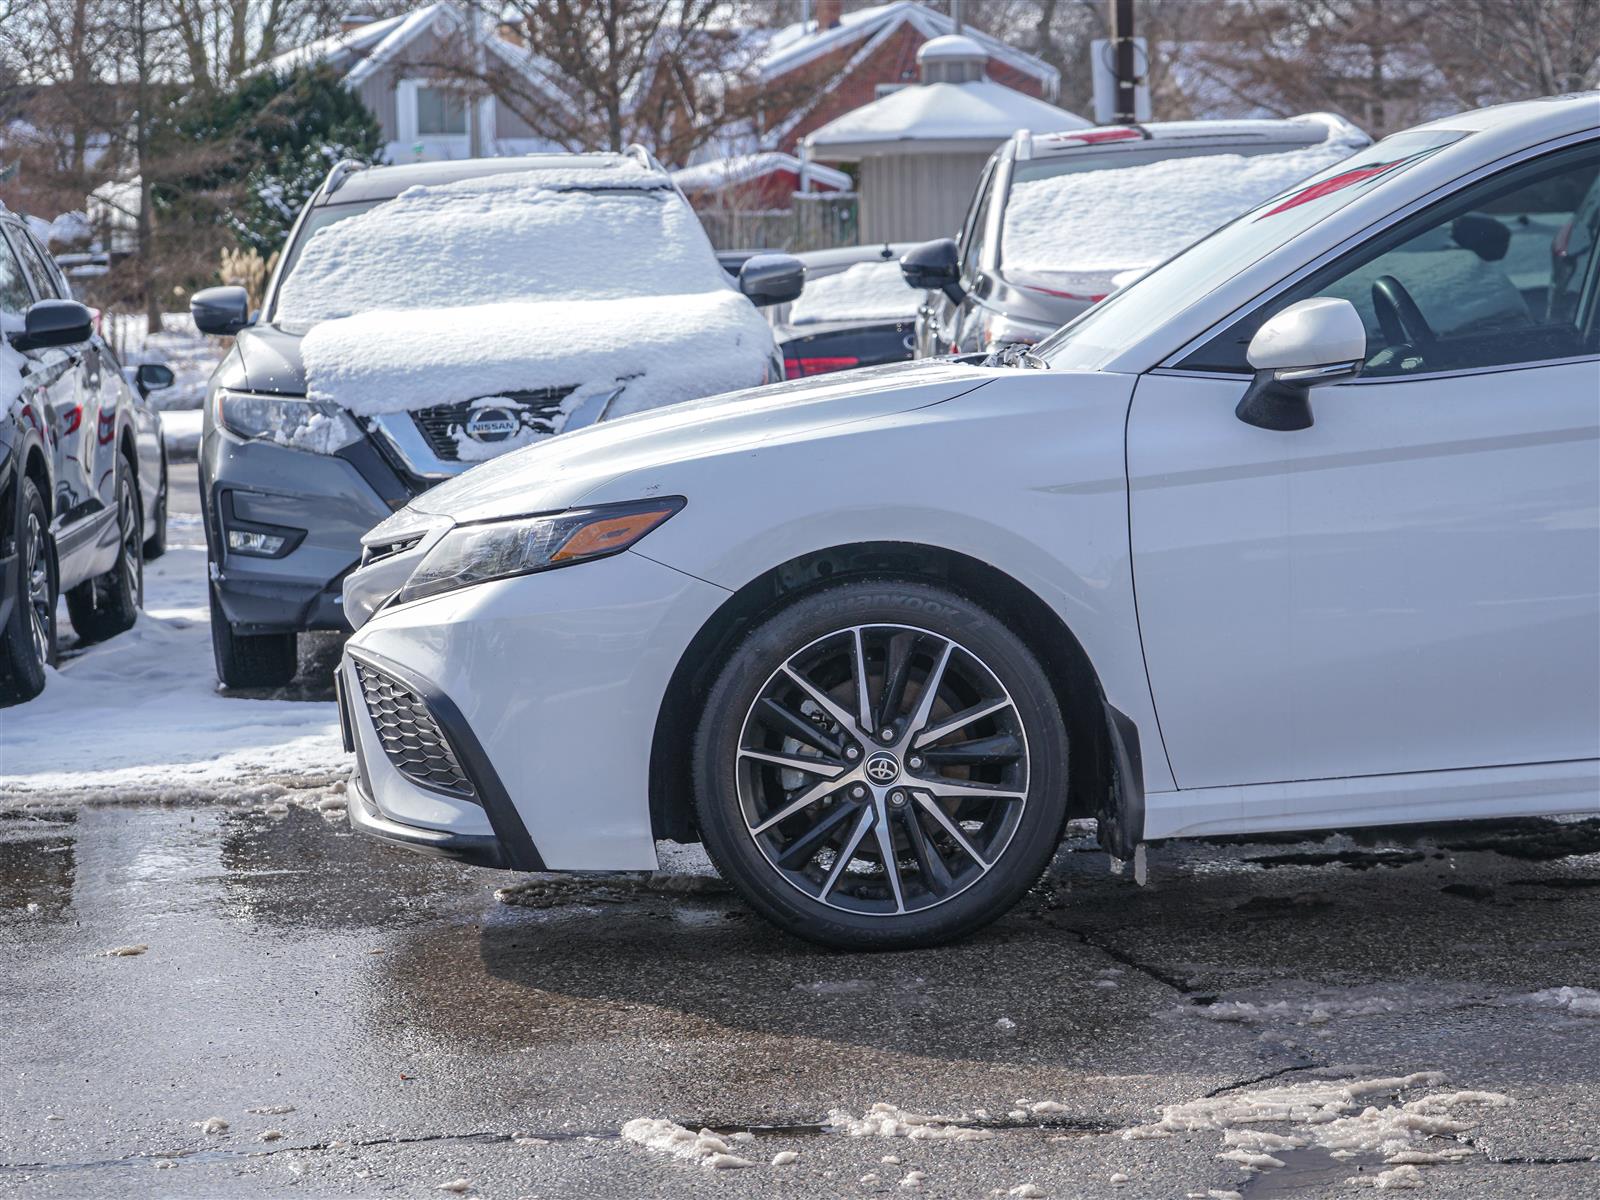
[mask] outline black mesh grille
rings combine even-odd
[[[460,766],[448,742],[434,721],[421,697],[394,678],[359,661],[355,664],[366,704],[384,750],[398,771],[415,782],[434,789],[466,797],[474,796],[474,788]]]
[[[435,456],[442,460],[458,461],[457,441],[451,434],[452,428],[465,429],[476,401],[457,402],[412,411],[411,417]],[[557,432],[562,416],[560,408],[562,402],[575,388],[567,387],[501,393],[502,398],[521,406],[505,405],[506,409],[519,419],[524,427],[538,433],[549,434]]]

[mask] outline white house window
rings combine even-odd
[[[467,102],[464,96],[454,89],[432,86],[417,86],[415,94],[417,135],[424,137],[449,136],[465,136],[467,132]]]

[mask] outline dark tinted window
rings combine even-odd
[[[51,266],[46,262],[42,253],[30,237],[19,234],[15,239],[23,267],[33,284],[35,292],[40,298],[62,298],[61,291],[57,285],[55,273]]]
[[[22,267],[10,245],[4,228],[0,226],[0,312],[18,317],[31,305],[33,298]]]
[[[1600,217],[1600,144],[1588,144],[1544,156],[1473,185],[1406,221],[1249,314],[1185,359],[1183,368],[1246,372],[1245,349],[1262,322],[1289,305],[1312,296],[1349,299],[1363,318],[1369,343],[1364,376],[1383,377],[1500,366],[1600,353],[1600,328],[1596,321],[1596,239]]]

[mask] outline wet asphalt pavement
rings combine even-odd
[[[1282,1165],[1254,1173],[1227,1159],[1218,1128],[1130,1141],[1122,1133],[1199,1097],[1248,1098],[1265,1088],[1442,1072],[1450,1089],[1499,1093],[1510,1101],[1461,1110],[1466,1128],[1417,1142],[1420,1150],[1466,1149],[1465,1160],[1420,1168],[1424,1196],[1600,1197],[1600,996],[1587,1017],[1538,991],[1600,984],[1600,822],[1423,830],[1405,841],[1341,838],[1157,847],[1145,889],[1112,875],[1086,835],[1068,842],[1044,881],[1014,913],[975,939],[937,951],[871,956],[829,954],[772,931],[725,892],[643,890],[635,878],[562,878],[502,904],[493,893],[516,877],[417,858],[352,837],[325,790],[245,807],[36,807],[0,815],[0,1196],[443,1196],[450,1180],[483,1197],[988,1195],[1028,1186],[1055,1197],[1360,1197],[1386,1165],[1373,1153],[1338,1159],[1315,1147],[1281,1152]],[[757,1135],[730,1148],[761,1166],[718,1172],[622,1140],[621,1126],[640,1116]],[[859,1114],[876,1102],[966,1118],[987,1140],[952,1142],[848,1136],[825,1125],[834,1109]],[[304,638],[301,678],[275,696],[324,699],[338,637]],[[196,540],[193,465],[173,466],[178,540]],[[1405,1103],[1413,1093],[1389,1088],[1370,1097],[1378,1107]]]
[[[1344,1180],[1384,1169],[1377,1159],[1296,1150],[1259,1175],[1217,1158],[1224,1136],[1213,1128],[1147,1141],[1120,1136],[1170,1104],[1324,1077],[1444,1072],[1453,1088],[1503,1093],[1511,1103],[1470,1110],[1471,1129],[1426,1144],[1469,1147],[1464,1162],[1423,1167],[1424,1195],[1595,1197],[1600,1184],[1600,1018],[1526,999],[1559,985],[1600,987],[1600,823],[1439,830],[1409,844],[1349,840],[1174,846],[1152,852],[1149,887],[1110,875],[1085,836],[1072,840],[1024,906],[979,937],[938,951],[868,956],[827,953],[773,932],[725,893],[674,895],[601,878],[566,879],[511,906],[493,896],[512,877],[409,856],[351,836],[339,815],[293,806],[276,816],[251,808],[107,807],[0,816],[0,1013],[0,1196],[447,1195],[437,1185],[464,1178],[479,1196],[984,1196],[1029,1184],[1048,1196],[1180,1197],[1236,1189],[1246,1198],[1367,1195]],[[818,1130],[835,1108],[860,1113],[874,1102],[969,1117],[995,1135],[972,1143],[855,1137]],[[762,1165],[717,1172],[621,1140],[622,1124],[641,1115],[757,1135],[734,1149]],[[1017,1100],[1058,1102],[1045,1116],[1016,1109]],[[110,958],[104,950],[141,943],[146,953]],[[792,1166],[766,1165],[782,1149],[800,1153]],[[927,1175],[919,1190],[899,1186],[912,1169]],[[229,1123],[217,1134],[196,1127],[211,1116]]]

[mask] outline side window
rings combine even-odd
[[[36,294],[40,298],[58,299],[62,297],[56,283],[55,274],[38,249],[32,238],[24,234],[16,237],[16,243],[24,270],[31,280]]]
[[[1596,224],[1600,219],[1600,142],[1548,154],[1478,183],[1408,219],[1234,323],[1179,364],[1189,369],[1248,372],[1244,351],[1260,324],[1286,306],[1310,297],[1340,297],[1352,302],[1366,325],[1368,355],[1363,376],[1381,378],[1503,366],[1600,353],[1600,326],[1596,320]]]
[[[0,226],[0,314],[19,319],[32,302],[33,298],[22,267],[10,245],[4,229]],[[6,321],[7,326],[13,325],[11,321]]]
[[[975,276],[983,244],[993,192],[992,187],[996,173],[996,167],[992,162],[981,178],[974,205],[960,239],[960,272],[962,280],[970,282]]]

